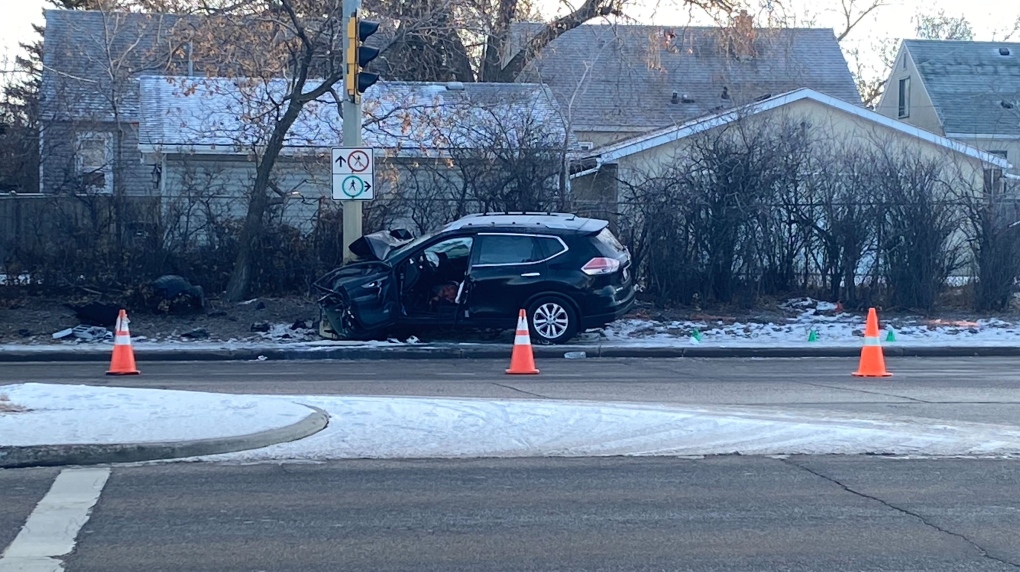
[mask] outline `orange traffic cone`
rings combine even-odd
[[[886,371],[883,351],[880,342],[877,314],[875,308],[870,308],[866,324],[864,345],[862,349],[858,371],[852,373],[853,376],[862,377],[887,377],[893,375]]]
[[[126,310],[121,309],[116,323],[116,329],[114,347],[110,368],[106,375],[134,375],[141,373],[136,367],[128,326],[129,321],[127,317]]]
[[[534,374],[538,374],[539,370],[535,366],[533,352],[530,340],[530,334],[525,310],[520,310],[510,368],[506,370],[506,374],[516,374],[521,375]]]

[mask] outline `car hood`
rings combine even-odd
[[[361,259],[379,261],[385,260],[389,253],[413,240],[413,236],[406,229],[393,229],[367,234],[354,241],[350,246],[350,251]]]
[[[360,284],[390,273],[393,267],[383,261],[366,261],[347,264],[327,273],[314,283],[316,287],[324,292],[336,292],[345,287]]]

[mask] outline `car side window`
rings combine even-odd
[[[541,255],[540,260],[548,259],[565,251],[566,247],[561,241],[551,237],[536,237],[534,239],[539,245]]]
[[[530,236],[498,235],[484,235],[481,239],[477,265],[503,265],[520,264],[539,261],[547,257],[543,251],[542,244]]]
[[[470,256],[471,248],[473,240],[471,237],[461,237],[446,240],[433,245],[426,249],[426,255],[431,259],[438,261],[440,254],[444,254],[447,259],[454,260],[465,259]]]

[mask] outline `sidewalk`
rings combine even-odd
[[[326,427],[329,415],[318,409],[296,403],[254,396],[218,395],[180,391],[31,384],[0,386],[4,407],[0,412],[0,468],[32,466],[98,464],[179,458],[242,451],[288,442],[315,434]]]
[[[437,343],[431,344],[332,342],[241,344],[192,343],[164,344],[135,343],[133,349],[138,362],[171,361],[334,360],[434,359],[509,359],[512,348],[511,344],[491,343]],[[568,354],[583,352],[585,358],[806,358],[859,356],[862,341],[831,343],[780,343],[744,342],[695,344],[679,339],[675,344],[596,343],[553,346],[534,345],[533,350],[537,359],[562,359]],[[112,350],[112,344],[62,345],[0,345],[0,363],[51,362],[109,362]],[[1020,357],[1020,343],[972,343],[962,340],[958,343],[882,343],[886,357]]]

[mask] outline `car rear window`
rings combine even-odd
[[[603,254],[614,256],[627,253],[627,249],[615,236],[608,228],[603,228],[594,238]]]
[[[477,264],[481,265],[504,264],[522,264],[541,261],[564,250],[562,244],[555,238],[506,235],[486,235],[482,237]]]

